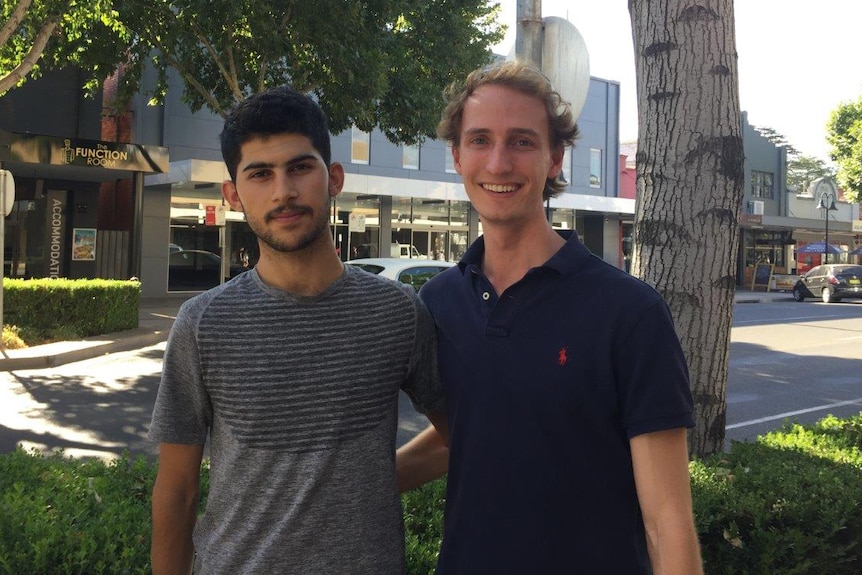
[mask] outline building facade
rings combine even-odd
[[[3,273],[5,277],[59,277],[76,278],[99,277],[129,277],[136,274],[140,248],[140,225],[135,219],[134,206],[142,201],[144,174],[168,170],[168,150],[157,145],[133,144],[123,133],[121,116],[112,116],[103,109],[101,97],[87,98],[81,89],[82,75],[72,69],[47,74],[7,93],[0,100],[0,167],[12,173],[15,184],[15,199],[11,212],[4,221]]]
[[[817,190],[787,190],[787,156],[785,147],[775,145],[749,124],[747,114],[742,112],[742,131],[745,160],[744,169],[745,185],[740,225],[740,239],[737,263],[737,284],[742,287],[752,287],[754,269],[759,264],[771,264],[776,279],[773,283],[773,289],[791,289],[796,276],[821,263],[824,257],[820,254],[798,254],[798,250],[811,243],[824,242],[828,223],[829,244],[837,246],[841,253],[830,255],[829,262],[848,262],[855,258],[848,253],[862,243],[862,224],[859,220],[859,205],[847,203],[840,191],[834,191],[826,198],[828,207],[834,201],[835,210],[819,209],[822,193]]]
[[[331,202],[331,226],[336,247],[344,260],[366,257],[412,257],[456,261],[481,233],[481,222],[471,208],[459,176],[455,172],[450,149],[442,142],[430,139],[417,146],[395,145],[379,131],[368,133],[353,129],[332,136],[332,159],[345,165],[346,179],[342,193]],[[173,281],[184,259],[197,266],[190,254],[210,253],[221,257],[222,277],[228,277],[247,262],[253,266],[258,244],[241,215],[222,203],[220,184],[229,177],[219,154],[218,139],[223,119],[204,111],[192,113],[180,99],[181,86],[170,88],[165,104],[155,108],[136,102],[134,131],[141,140],[170,149],[170,166],[167,171],[146,176],[143,197],[141,277],[144,298],[188,289],[188,281]],[[557,229],[576,229],[591,250],[613,264],[622,266],[621,240],[624,221],[630,226],[635,201],[619,198],[618,148],[619,84],[592,77],[587,100],[578,122],[582,134],[575,147],[565,153],[563,176],[568,184],[565,193],[549,202],[547,209],[550,221]]]

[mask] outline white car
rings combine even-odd
[[[422,285],[435,275],[457,264],[454,263],[435,260],[423,260],[392,258],[361,258],[345,262],[346,264],[356,266],[368,272],[380,275],[387,278],[412,285],[418,291]]]

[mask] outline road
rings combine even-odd
[[[739,304],[735,305],[727,395],[728,405],[728,440],[749,440],[781,425],[786,418],[809,424],[830,413],[841,417],[862,412],[862,301],[833,304],[788,301],[765,304]],[[156,448],[145,439],[159,379],[164,343],[135,351],[117,353],[49,369],[0,373],[0,452],[12,451],[17,443],[44,451],[63,449],[67,455],[112,458],[124,451],[153,455]],[[416,413],[402,393],[399,409],[401,415],[397,441],[399,446],[427,424],[423,416]]]
[[[751,440],[767,431],[780,427],[786,419],[810,424],[829,414],[844,417],[862,412],[862,300],[828,304],[808,301],[801,303],[790,301],[767,304],[736,304],[734,312],[727,393],[728,411],[727,439]]]
[[[7,372],[0,372],[0,453],[12,451],[19,442],[26,448],[46,452],[62,449],[67,456],[111,459],[123,453],[155,455],[157,447],[147,440],[146,435],[158,387],[165,343],[133,351],[122,352],[48,369]],[[405,394],[399,396],[400,421],[397,436],[398,445],[403,444],[427,425],[427,419],[416,412]]]

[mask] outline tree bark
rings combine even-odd
[[[629,0],[635,52],[639,114],[639,132],[633,273],[658,289],[669,304],[688,363],[695,405],[696,428],[689,434],[689,454],[702,456],[723,450],[726,421],[726,393],[738,236],[738,216],[743,194],[743,161],[733,9],[733,0],[668,0],[663,2]]]

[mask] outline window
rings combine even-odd
[[[457,173],[455,168],[454,159],[452,152],[452,147],[447,144],[445,151],[445,169],[446,173]]]
[[[590,187],[601,187],[602,183],[602,149],[590,148],[590,168],[589,183]]]
[[[369,133],[361,130],[354,126],[352,129],[351,140],[351,162],[359,164],[368,164],[370,155],[370,138]]]
[[[751,176],[751,193],[752,197],[759,198],[773,199],[773,174],[769,172],[752,171]]]
[[[402,151],[402,167],[405,169],[418,170],[420,166],[420,150],[419,146],[413,145],[404,145]]]
[[[572,152],[571,147],[566,147],[564,153],[562,164],[562,168],[560,176],[565,183],[569,184],[572,180]]]

